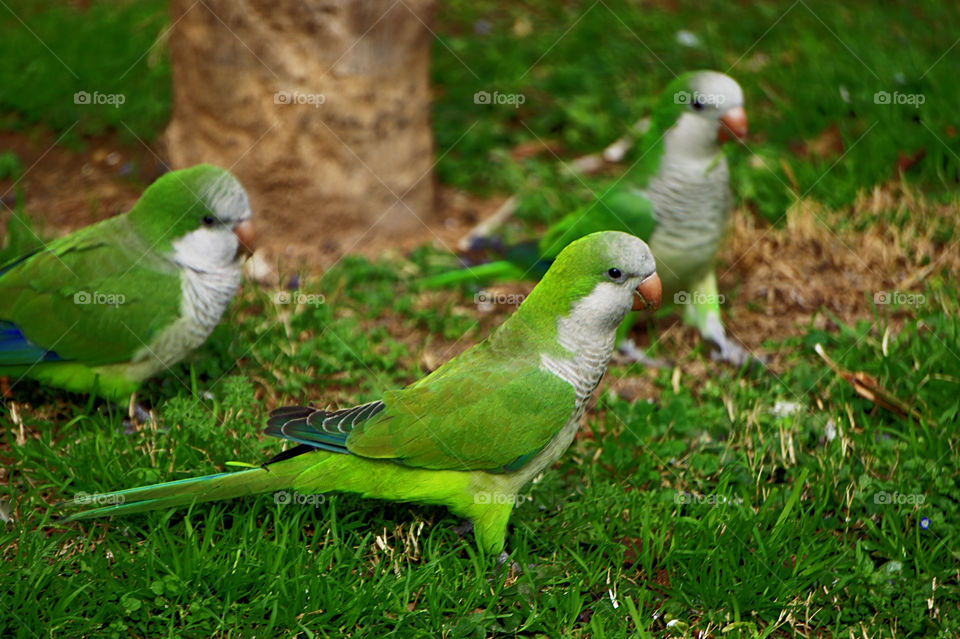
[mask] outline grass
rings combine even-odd
[[[4,129],[23,130],[40,123],[58,130],[58,143],[74,146],[82,144],[86,137],[116,130],[123,140],[153,139],[168,120],[171,100],[169,60],[165,53],[161,36],[168,20],[166,3],[158,0],[109,2],[94,1],[84,10],[52,0],[12,0],[0,6],[0,57],[6,62],[0,70],[0,124]]]
[[[156,421],[131,434],[100,402],[23,383],[0,411],[3,504],[13,517],[0,532],[0,636],[109,636],[778,637],[784,636],[953,637],[960,633],[960,474],[957,469],[960,326],[956,274],[934,271],[917,290],[923,303],[875,307],[875,316],[844,324],[824,310],[798,337],[765,346],[783,355],[779,375],[739,371],[711,363],[703,348],[679,354],[680,367],[662,372],[614,366],[608,378],[645,378],[654,399],[630,401],[604,388],[579,438],[557,464],[528,487],[512,518],[507,542],[520,573],[503,572],[451,529],[461,523],[441,508],[397,505],[330,493],[313,505],[277,504],[273,495],[95,522],[57,526],[50,505],[73,496],[224,470],[231,461],[255,463],[274,455],[280,444],[260,436],[266,411],[287,402],[360,403],[421,376],[430,360],[482,339],[503,314],[483,314],[458,294],[423,294],[411,289],[405,276],[436,258],[427,248],[402,261],[345,260],[320,277],[300,276],[300,304],[248,284],[208,343],[187,362],[148,383],[139,397],[156,410]],[[670,74],[630,32],[635,32],[670,68],[727,67],[749,51],[735,69],[748,94],[754,139],[732,159],[737,196],[761,217],[776,220],[797,191],[841,210],[856,194],[894,177],[897,153],[927,152],[902,178],[930,199],[949,199],[957,177],[956,140],[943,133],[952,94],[949,58],[933,63],[954,42],[956,11],[931,5],[847,6],[799,2],[765,35],[783,11],[767,4],[657,9],[612,1],[592,4],[445,3],[439,10],[434,59],[439,178],[464,189],[523,192],[522,219],[529,222],[582,201],[589,193],[547,154],[517,162],[508,148],[540,138],[562,141],[564,159],[604,146],[641,114]],[[4,59],[32,60],[47,92],[0,97],[3,122],[23,129],[42,122],[58,131],[132,130],[149,138],[161,128],[170,102],[163,56],[116,80],[164,27],[155,3],[93,3],[79,29],[74,8],[30,9],[26,3],[9,5],[83,78],[102,78],[104,90],[159,96],[154,107],[130,99],[128,109],[77,111],[69,97],[80,85],[1,8]],[[859,372],[918,412],[918,418],[902,417],[859,395],[814,352],[818,343],[843,370]],[[842,157],[797,154],[797,143],[814,138],[836,123],[848,152]],[[873,104],[873,92],[900,86],[928,97],[919,110]],[[477,89],[526,94],[520,109],[473,105]],[[88,40],[97,39],[109,64],[80,59]],[[694,31],[704,44],[691,48],[674,43],[678,28]],[[867,231],[878,219],[851,214],[848,228]],[[30,242],[30,232],[11,226],[5,244]],[[952,244],[954,223],[945,217],[939,242]],[[892,209],[881,220],[910,214]],[[12,174],[25,169],[8,157]]]
[[[792,365],[781,378],[717,368],[715,379],[674,387],[669,370],[654,374],[660,401],[632,403],[602,394],[582,438],[556,467],[529,488],[515,512],[508,543],[523,571],[507,578],[451,529],[459,522],[442,509],[397,505],[332,494],[316,505],[275,504],[273,495],[95,523],[53,527],[48,504],[77,494],[215,472],[232,460],[257,462],[277,451],[276,443],[259,438],[270,392],[293,399],[343,394],[360,401],[419,375],[414,356],[397,337],[426,331],[410,292],[394,311],[390,271],[353,261],[303,290],[325,295],[326,304],[291,308],[274,304],[270,293],[248,288],[228,323],[193,362],[150,385],[159,420],[141,431],[127,436],[118,417],[36,386],[17,393],[38,408],[22,410],[28,441],[17,445],[15,428],[5,429],[16,519],[2,534],[7,594],[4,636],[142,634],[148,636],[237,635],[492,636],[632,636],[685,628],[713,631],[738,623],[737,637],[805,630],[832,637],[859,626],[895,629],[898,636],[935,636],[936,628],[960,628],[960,594],[955,581],[959,486],[952,464],[957,444],[959,358],[944,347],[960,339],[956,305],[908,312],[914,317],[883,349],[883,319],[831,332],[813,331],[789,344]],[[877,408],[824,368],[811,350],[819,342],[845,368],[868,372],[884,387],[918,407],[925,417],[917,424]],[[382,334],[352,343],[358,326]],[[342,286],[349,273],[362,273],[363,285]],[[261,360],[255,353],[270,344],[275,356]],[[827,422],[834,423],[835,439],[826,438]]]
[[[955,43],[960,17],[948,4],[889,3],[881,9],[869,2],[841,3],[821,2],[726,4],[703,11],[697,3],[678,3],[669,8],[639,7],[627,0],[599,2],[546,3],[448,2],[441,9],[442,31],[434,46],[433,80],[440,88],[434,108],[437,144],[443,156],[436,169],[441,180],[460,186],[527,193],[523,212],[532,219],[554,216],[558,207],[568,211],[589,197],[579,182],[555,170],[557,158],[546,151],[520,165],[502,150],[519,145],[549,141],[561,143],[565,159],[602,148],[623,134],[625,125],[648,113],[653,98],[679,71],[709,67],[732,74],[744,87],[751,131],[749,148],[736,151],[733,181],[736,195],[764,218],[777,221],[796,196],[809,195],[834,207],[850,203],[859,188],[896,177],[898,157],[925,154],[904,176],[932,193],[949,193],[957,186],[960,141],[950,124],[949,107],[958,97],[947,52]],[[835,126],[846,154],[828,153],[823,157],[801,151],[806,143],[817,139]],[[521,106],[474,104],[473,94],[480,90],[526,96]],[[923,96],[921,105],[875,103],[875,93]],[[699,38],[696,46],[681,46],[676,39],[679,31],[690,31]],[[908,26],[923,24],[923,39]]]

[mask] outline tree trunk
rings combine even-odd
[[[259,243],[273,257],[326,265],[348,252],[372,254],[415,238],[428,239],[434,199],[432,134],[430,129],[428,68],[433,0],[412,0],[391,4],[378,0],[172,0],[172,26],[169,44],[173,67],[174,101],[172,120],[166,132],[167,153],[174,169],[206,161],[233,171],[250,193]]]

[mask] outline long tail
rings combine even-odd
[[[462,283],[484,284],[493,282],[524,279],[525,269],[511,262],[505,260],[453,270],[426,278],[420,281],[421,285],[430,288],[450,286]]]
[[[540,257],[538,246],[535,242],[525,242],[497,250],[503,259],[450,271],[423,279],[419,282],[426,287],[440,287],[466,283],[483,284],[510,281],[541,279],[550,265],[550,261]]]
[[[71,501],[62,503],[60,507],[67,508],[97,506],[65,516],[59,521],[68,522],[117,514],[130,514],[152,510],[184,506],[196,503],[253,495],[291,487],[297,477],[316,460],[313,452],[286,459],[280,462],[249,470],[209,475],[100,494],[80,494]]]

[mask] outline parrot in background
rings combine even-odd
[[[695,71],[678,76],[660,96],[650,116],[650,123],[638,144],[642,157],[597,199],[553,224],[539,241],[502,248],[504,260],[481,264],[424,279],[422,286],[442,286],[465,282],[487,282],[538,278],[563,247],[580,236],[603,230],[616,230],[633,234],[648,242],[654,255],[667,300],[684,306],[684,320],[719,348],[719,358],[740,366],[751,358],[747,351],[726,337],[720,315],[720,303],[713,263],[730,220],[732,209],[728,164],[721,147],[722,142],[747,135],[747,122],[741,87],[731,77],[715,71]],[[626,337],[633,322],[627,321],[621,331],[620,350],[631,360],[652,362]]]
[[[173,365],[204,343],[242,282],[242,264],[253,238],[250,208],[246,191],[230,173],[208,164],[167,173],[150,185],[129,212],[81,229],[0,267],[0,376],[29,379],[74,392],[96,394],[114,401],[132,395],[143,381]]]
[[[97,502],[114,504],[72,514],[65,521],[188,505],[192,503],[283,490],[316,493],[335,491],[358,493],[368,498],[442,505],[471,520],[479,547],[495,555],[503,551],[508,520],[521,487],[559,458],[573,440],[589,398],[603,376],[615,344],[617,328],[630,309],[659,305],[662,291],[652,255],[643,240],[620,232],[600,232],[581,238],[562,250],[544,277],[514,313],[485,340],[403,389],[385,392],[381,400],[332,412],[309,407],[282,407],[271,412],[266,433],[298,444],[255,469],[211,475],[98,495]]]

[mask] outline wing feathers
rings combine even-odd
[[[346,439],[355,426],[380,413],[384,408],[383,402],[377,401],[349,408],[333,411],[327,411],[309,407],[288,406],[279,408],[271,412],[267,424],[266,433],[272,436],[339,453],[347,453]]]

